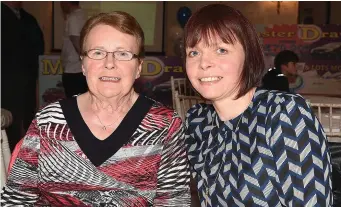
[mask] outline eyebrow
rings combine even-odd
[[[99,49],[107,51],[106,50],[103,46],[96,46],[88,50],[95,49]],[[122,47],[118,47],[114,49],[116,50],[114,51],[122,50],[132,52],[131,50],[128,50]]]

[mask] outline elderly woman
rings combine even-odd
[[[2,206],[18,205],[57,206],[189,206],[190,200],[189,180],[190,176],[184,144],[184,130],[181,120],[176,112],[144,96],[137,94],[132,87],[135,79],[139,78],[143,61],[142,56],[144,52],[144,34],[138,22],[129,14],[122,12],[113,12],[95,16],[88,20],[81,33],[82,68],[89,87],[89,92],[48,105],[38,112],[23,140],[10,171],[7,183],[1,197]]]
[[[309,106],[301,96],[284,92],[263,90],[259,88],[265,70],[262,52],[258,37],[252,25],[241,13],[226,5],[214,4],[202,8],[192,15],[185,28],[186,71],[189,79],[193,86],[203,97],[212,101],[213,105],[199,104],[194,106],[187,112],[186,127],[186,144],[193,177],[197,181],[197,185],[201,206],[319,206],[332,206],[330,154],[328,150],[326,137],[322,127]]]

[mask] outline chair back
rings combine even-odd
[[[179,95],[178,92],[179,91],[175,91],[175,108],[178,113],[183,121],[185,120],[186,114],[187,112],[193,105],[201,103],[205,103],[209,104],[212,102],[207,100],[206,100],[198,96],[193,96]]]
[[[323,127],[325,132],[328,137],[328,141],[341,142],[341,104],[331,103],[309,103],[312,108],[315,114],[319,120]]]
[[[189,79],[183,78],[174,78],[172,75],[171,78],[171,86],[172,94],[173,106],[175,109],[175,91],[179,92],[178,93],[178,95],[193,96],[198,96],[198,95],[191,85],[191,83],[187,80]]]

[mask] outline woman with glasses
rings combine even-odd
[[[80,39],[82,67],[83,73],[86,78],[89,89],[86,93],[48,105],[37,113],[27,133],[13,157],[7,184],[4,188],[1,197],[1,205],[76,206],[190,206],[189,171],[184,146],[184,130],[181,120],[175,111],[167,108],[157,102],[135,92],[133,88],[134,81],[140,76],[143,61],[144,45],[144,34],[138,22],[128,14],[123,12],[101,13],[89,19],[82,30]]]

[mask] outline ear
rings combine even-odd
[[[86,75],[86,71],[84,67],[83,62],[81,68],[82,66],[82,72],[85,77]]]
[[[283,64],[282,63],[281,68],[282,73],[283,71],[287,71],[289,66],[289,64],[285,65],[287,64]]]
[[[143,59],[139,60],[139,64],[135,78],[136,79],[138,79],[140,77],[143,65],[143,60],[141,60]]]

